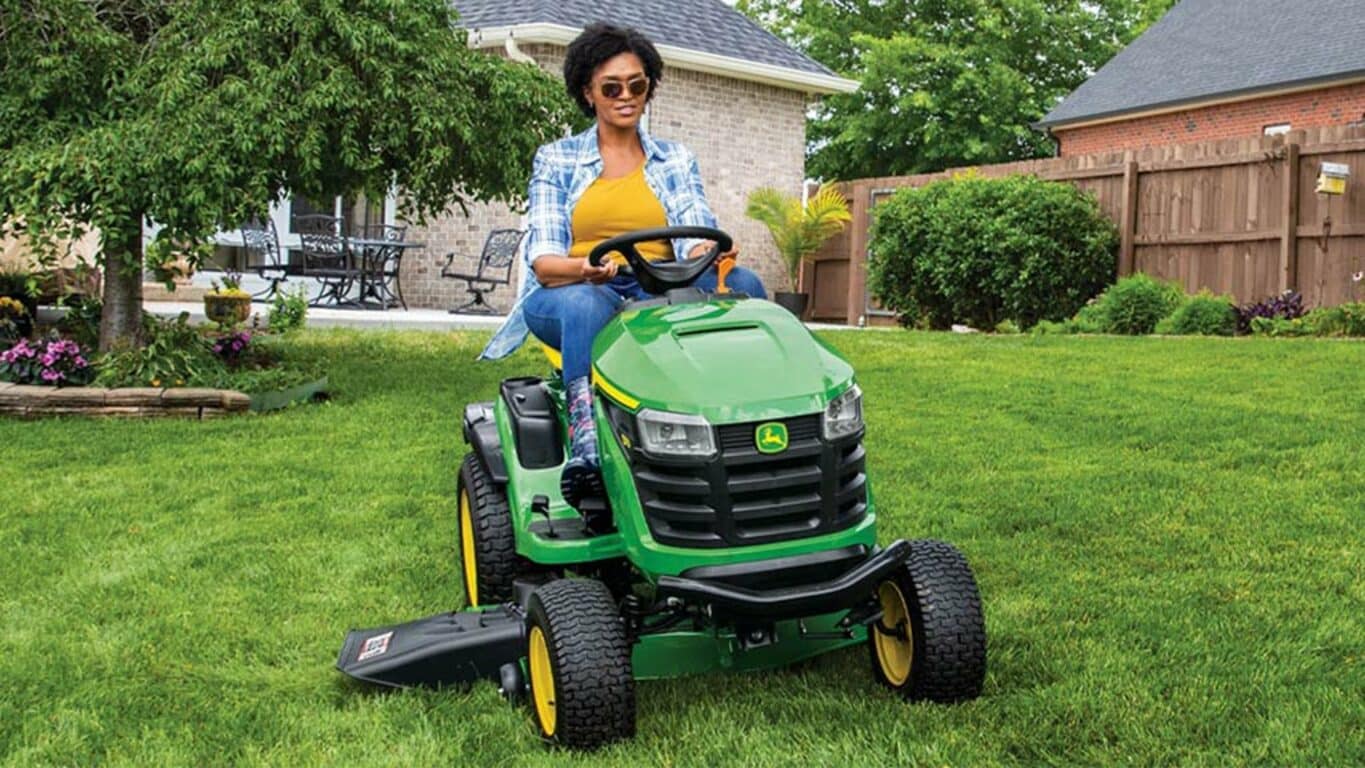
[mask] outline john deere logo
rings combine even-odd
[[[788,447],[788,433],[785,424],[778,422],[771,422],[760,425],[756,431],[756,446],[759,452],[766,454],[775,454],[785,451]]]

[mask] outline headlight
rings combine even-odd
[[[823,418],[823,434],[826,441],[832,441],[854,434],[863,428],[863,420],[861,402],[861,389],[854,385],[828,403]]]
[[[680,414],[644,409],[636,415],[642,447],[646,452],[657,455],[707,458],[716,453],[712,426],[701,416]]]

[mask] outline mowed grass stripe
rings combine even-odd
[[[866,395],[869,460],[883,539],[932,536],[955,542],[976,568],[987,610],[991,665],[983,699],[960,707],[904,706],[874,685],[861,648],[767,675],[713,676],[640,684],[639,738],[591,755],[550,754],[536,739],[528,712],[503,705],[491,684],[463,692],[378,693],[345,680],[332,668],[344,630],[438,613],[459,599],[453,494],[463,404],[493,398],[501,377],[544,370],[539,355],[526,352],[499,364],[473,363],[484,335],[327,331],[300,336],[299,353],[326,361],[337,394],[331,404],[218,422],[0,421],[5,589],[0,593],[0,754],[6,764],[513,765],[1109,764],[1113,763],[1365,765],[1365,585],[1364,344],[1297,340],[974,337],[900,332],[825,334],[852,361]]]

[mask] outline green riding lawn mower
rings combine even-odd
[[[986,642],[980,596],[965,557],[945,542],[898,540],[879,547],[872,485],[866,473],[861,393],[849,364],[782,307],[733,293],[700,291],[690,285],[730,248],[731,238],[715,229],[674,227],[630,233],[602,242],[589,257],[595,266],[612,251],[622,253],[643,289],[659,298],[631,302],[595,337],[592,376],[601,468],[599,492],[565,500],[560,486],[568,439],[562,377],[505,379],[496,400],[466,406],[462,431],[470,448],[458,475],[458,535],[467,608],[403,624],[349,632],[337,667],[351,677],[387,686],[445,686],[490,678],[514,702],[528,693],[541,736],[554,743],[588,749],[635,734],[635,681],[719,671],[753,671],[779,667],[852,645],[867,645],[875,678],[906,699],[952,703],[979,696],[985,672]],[[640,241],[701,237],[718,243],[702,259],[650,264],[633,247]]]

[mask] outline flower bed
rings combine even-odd
[[[170,320],[144,315],[144,346],[97,356],[93,352],[100,314],[97,302],[76,303],[56,326],[36,329],[34,339],[16,335],[11,322],[9,338],[0,339],[0,414],[35,416],[46,414],[75,414],[117,416],[188,416],[202,418],[241,412],[273,410],[324,395],[328,380],[316,369],[291,359],[282,340],[286,333],[302,324],[302,313],[288,311],[287,322],[278,322],[272,310],[271,331],[216,324],[191,326],[186,315]]]

